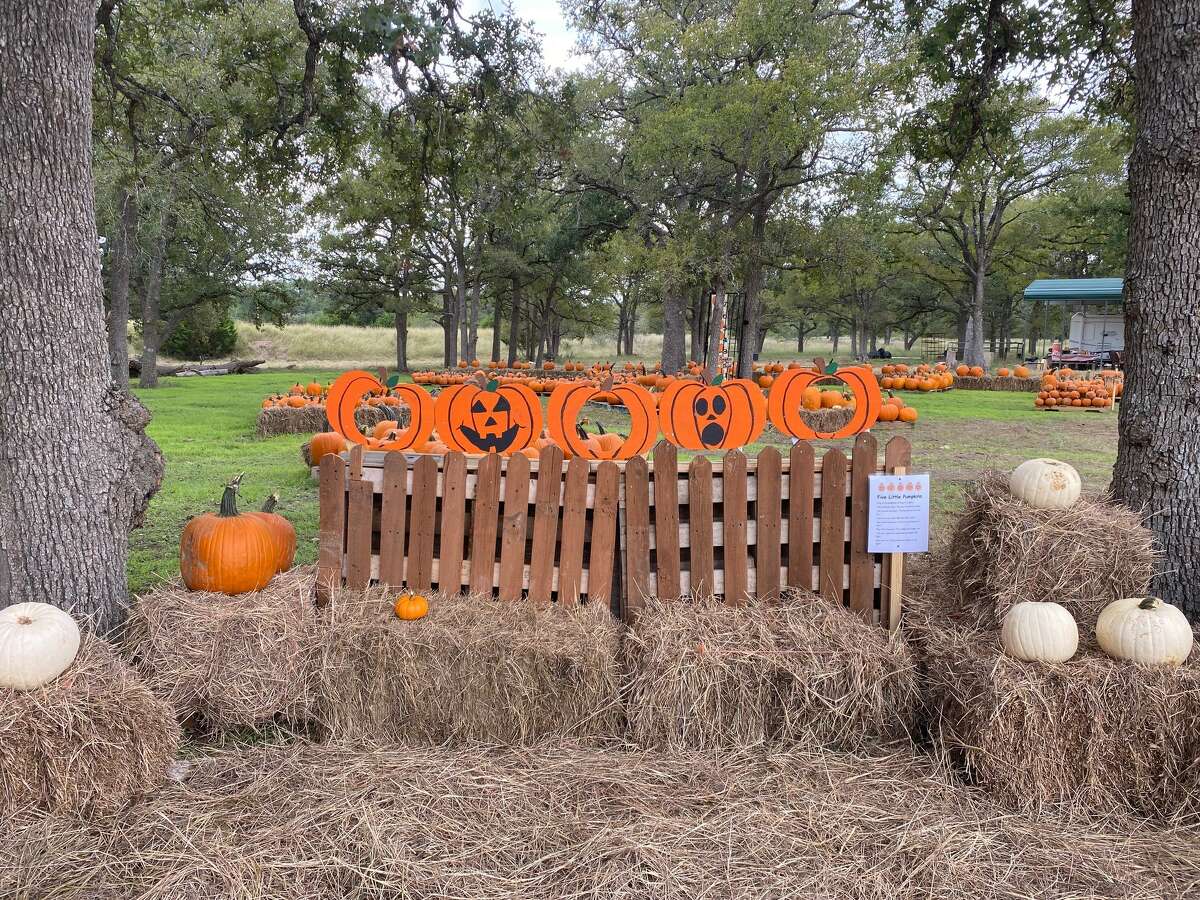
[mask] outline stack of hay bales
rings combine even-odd
[[[167,777],[169,767],[181,743],[181,733],[170,707],[155,697],[133,670],[118,657],[112,646],[99,637],[85,633],[73,664],[56,679],[42,687],[24,691],[0,688],[0,816],[7,819],[18,810],[31,808],[68,815],[109,813],[156,789]]]
[[[1037,393],[1041,388],[1041,382],[1039,377],[1031,377],[1019,378],[1015,376],[1007,376],[1003,377],[987,375],[980,377],[955,375],[953,386],[957,389],[1017,392],[1030,392]]]
[[[249,746],[197,760],[185,781],[103,823],[16,819],[0,831],[0,895],[82,900],[104,897],[255,897],[279,900],[356,897],[521,898],[525,900],[599,900],[603,898],[750,900],[811,897],[904,900],[960,900],[964,898],[1184,898],[1197,885],[1195,832],[1124,823],[1074,823],[1009,814],[976,793],[951,785],[926,763],[907,755],[860,757],[800,750],[793,754],[604,752],[582,748],[374,748],[364,751],[302,743],[290,746]]]
[[[152,691],[172,707],[179,718],[199,730],[254,728],[274,722],[306,723],[315,704],[315,648],[322,634],[315,602],[315,568],[308,565],[276,576],[263,591],[235,596],[187,590],[178,578],[135,600],[127,622],[124,647]]]
[[[1081,805],[1098,812],[1127,811],[1169,819],[1200,817],[1200,649],[1179,668],[1141,666],[1105,656],[1095,646],[1097,615],[1112,599],[1146,595],[1154,564],[1152,537],[1134,512],[1096,499],[1082,499],[1066,510],[1032,509],[1009,495],[1004,478],[991,474],[969,491],[966,508],[951,546],[911,583],[915,596],[906,605],[905,627],[922,665],[929,729],[938,749],[998,798],[1015,807]],[[1022,601],[1058,602],[1071,612],[1080,630],[1080,650],[1064,663],[1026,662],[1003,653],[998,627],[1008,609]]]
[[[913,660],[905,643],[882,628],[866,624],[849,610],[805,591],[789,590],[774,604],[755,602],[738,608],[711,601],[681,602],[650,601],[626,639],[628,724],[630,740],[643,747],[678,749],[816,745],[850,750],[907,738],[916,705],[916,679]]]
[[[433,597],[427,617],[414,621],[399,621],[391,610],[397,592],[384,586],[361,591],[336,591],[327,610],[328,620],[319,662],[321,707],[318,718],[334,739],[367,742],[434,743],[470,741],[526,745],[549,737],[589,740],[618,737],[621,724],[618,659],[620,626],[606,606],[588,605],[540,607],[528,602],[505,603],[473,597]]]
[[[270,407],[262,409],[257,418],[256,433],[259,438],[287,434],[315,433],[330,430],[323,406],[295,407]],[[356,410],[355,419],[360,430],[368,431],[379,422],[391,419],[399,421],[401,425],[407,425],[409,413],[407,406],[373,406],[363,405]]]
[[[801,410],[800,415],[805,424],[818,433],[831,433],[837,431],[846,426],[854,415],[854,408],[846,406],[832,407],[815,410]]]

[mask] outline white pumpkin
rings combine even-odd
[[[1107,605],[1098,617],[1096,629],[1097,642],[1102,650],[1111,657],[1143,664],[1177,666],[1184,662],[1192,649],[1193,635],[1190,625],[1182,611],[1156,597],[1119,599]]]
[[[25,691],[43,686],[56,678],[71,665],[77,654],[80,642],[80,631],[74,619],[61,609],[44,603],[28,602],[12,605],[0,611],[0,687]]]
[[[1009,656],[1028,661],[1051,662],[1063,662],[1075,655],[1079,642],[1078,627],[1072,615],[1065,607],[1053,602],[1022,602],[1014,605],[1003,619],[1001,630],[1001,641],[1003,649]]]
[[[1024,461],[1009,476],[1009,489],[1011,494],[1031,506],[1042,509],[1067,509],[1079,499],[1082,487],[1080,477],[1075,469],[1067,463],[1048,458],[1039,458]]]

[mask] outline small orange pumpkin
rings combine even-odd
[[[406,621],[414,621],[425,617],[429,611],[429,599],[422,595],[410,592],[405,592],[397,597],[393,605],[394,614],[400,619]]]

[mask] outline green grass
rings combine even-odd
[[[335,370],[302,369],[210,378],[166,378],[159,389],[137,392],[154,415],[148,431],[166,456],[166,473],[161,490],[151,503],[145,527],[132,534],[129,570],[131,589],[138,592],[177,572],[180,530],[189,517],[216,509],[224,483],[244,471],[243,508],[257,508],[272,491],[280,495],[280,511],[297,526],[299,563],[315,561],[317,546],[317,489],[300,460],[299,448],[308,436],[290,435],[259,440],[253,433],[262,398],[314,377],[327,382],[339,373]],[[1053,456],[1074,464],[1091,490],[1107,486],[1116,452],[1116,413],[1044,412],[1033,410],[1031,394],[958,390],[935,394],[904,394],[922,416],[916,425],[880,425],[875,432],[881,444],[896,433],[912,440],[915,469],[933,473],[934,528],[946,528],[961,505],[962,489],[988,467],[1006,470],[1033,456]],[[623,413],[589,409],[586,416],[622,431]],[[746,449],[753,454],[766,442],[783,442],[769,431],[765,441]]]

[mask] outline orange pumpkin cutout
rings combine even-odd
[[[779,431],[801,440],[850,438],[872,427],[878,419],[883,400],[878,381],[872,373],[857,367],[842,368],[827,374],[822,360],[817,359],[814,369],[789,369],[777,377],[767,399],[767,408],[771,422]],[[843,427],[833,432],[817,432],[804,421],[800,411],[811,406],[804,398],[820,383],[836,383],[848,387],[854,397],[853,414]]]
[[[718,380],[711,384],[690,380],[672,382],[663,392],[659,406],[659,424],[666,439],[680,448],[698,451],[736,449],[751,443],[763,432],[767,419],[766,402],[758,385],[748,379]]]
[[[658,436],[658,419],[655,398],[648,390],[633,383],[613,385],[610,376],[598,388],[587,382],[565,383],[555,388],[549,399],[547,415],[549,435],[558,446],[573,455],[589,459],[627,459],[647,453],[653,446]],[[585,403],[607,393],[622,403],[628,411],[631,419],[630,435],[617,444],[611,439],[618,436],[606,435],[608,441],[598,441],[582,437],[575,426]]]
[[[341,375],[329,389],[325,415],[332,429],[353,443],[368,445],[370,439],[359,430],[355,419],[355,412],[366,393],[386,392],[387,388],[373,375],[363,370],[354,370]],[[400,384],[392,388],[400,400],[410,409],[410,423],[407,428],[393,434],[393,439],[381,444],[377,449],[391,451],[404,451],[426,443],[434,427],[434,403],[430,394],[416,384]]]
[[[449,387],[439,395],[434,410],[439,435],[448,448],[471,454],[513,453],[530,446],[541,433],[543,420],[540,402],[534,392],[521,383],[499,384],[480,375],[478,379]]]

